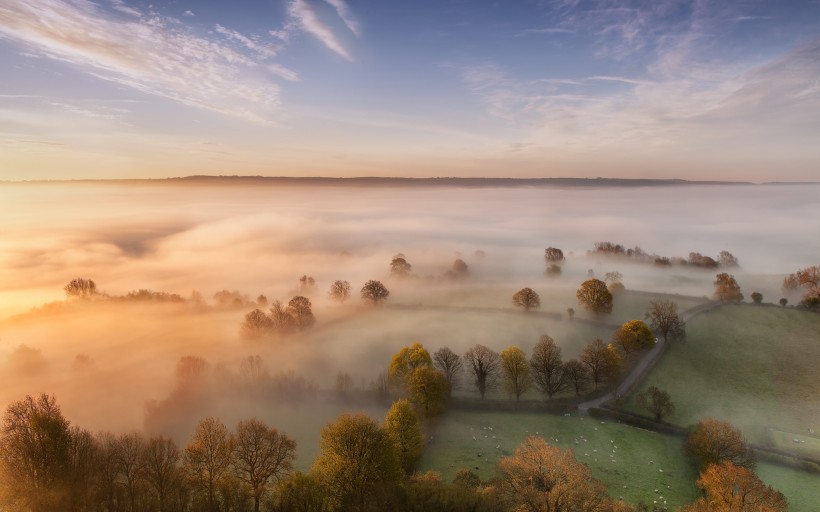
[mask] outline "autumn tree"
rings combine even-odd
[[[452,388],[457,384],[459,375],[460,375],[463,369],[463,364],[461,358],[449,348],[444,347],[433,353],[433,361],[435,366],[442,372]]]
[[[562,370],[562,374],[569,386],[573,388],[576,396],[580,395],[587,387],[590,379],[589,372],[586,366],[580,361],[575,358],[564,363]]]
[[[395,384],[401,387],[405,386],[407,378],[415,370],[422,367],[433,367],[433,362],[431,356],[421,343],[415,343],[409,347],[404,347],[391,358],[388,373],[391,383]]]
[[[515,396],[516,400],[520,400],[520,396],[531,388],[533,383],[533,377],[524,351],[517,347],[511,346],[501,352],[500,357],[501,368],[503,373],[503,378],[504,386],[508,393]]]
[[[226,427],[219,419],[208,417],[201,421],[196,428],[193,437],[184,450],[184,465],[194,489],[200,496],[199,502],[203,502],[204,510],[211,512],[219,512],[219,502],[218,491],[220,484],[227,473],[231,463],[232,447],[232,439]]]
[[[495,389],[497,386],[500,373],[500,359],[497,353],[485,346],[477,344],[465,353],[464,358],[468,369],[474,377],[474,383],[483,400],[487,391]]]
[[[588,466],[577,461],[571,450],[549,446],[543,438],[538,436],[530,436],[516,449],[514,455],[500,459],[497,464],[496,472],[500,489],[513,509],[517,511],[538,512],[546,511],[555,512],[609,512],[613,506],[602,483],[593,477]]]
[[[168,512],[172,493],[182,485],[183,477],[179,464],[181,457],[181,453],[175,442],[169,438],[160,436],[150,438],[145,445],[141,452],[140,467],[141,476],[147,485],[157,504],[160,512]]]
[[[576,296],[580,304],[597,316],[601,314],[607,314],[611,313],[613,305],[613,298],[606,285],[603,281],[594,278],[585,281],[577,291]]]
[[[733,254],[726,250],[722,250],[719,254],[718,261],[720,266],[728,268],[736,267],[740,266],[738,260]]]
[[[687,439],[686,446],[687,451],[694,457],[700,469],[704,470],[711,464],[717,464],[727,461],[737,466],[753,469],[755,464],[753,454],[746,440],[738,429],[726,422],[709,418],[705,418],[692,428]]]
[[[42,394],[36,397],[26,396],[23,400],[12,402],[7,408],[3,419],[2,434],[0,441],[0,477],[2,505],[8,510],[29,510],[33,512],[46,512],[65,509],[67,500],[67,485],[69,474],[69,457],[72,440],[68,421],[64,418],[53,396]]]
[[[384,427],[395,446],[399,464],[406,474],[411,474],[423,452],[424,444],[419,418],[408,400],[403,399],[394,402],[386,414]]]
[[[351,287],[349,282],[344,280],[336,280],[331,286],[328,294],[331,299],[336,301],[342,304],[349,298],[350,294]]]
[[[429,366],[423,366],[412,371],[407,378],[406,382],[407,394],[410,400],[421,412],[425,419],[440,415],[445,409],[450,396],[451,390],[450,384],[441,372]]]
[[[268,427],[265,423],[255,418],[248,420],[240,421],[236,429],[231,462],[235,474],[239,480],[245,483],[251,491],[253,498],[253,512],[259,512],[260,504],[263,497],[267,495],[270,483],[281,479],[292,470],[292,465],[295,458],[296,442],[285,434],[274,428]]]
[[[403,254],[397,254],[391,261],[390,268],[391,276],[401,279],[409,277],[411,275],[412,267],[410,263],[408,263]]]
[[[273,321],[260,309],[256,309],[246,314],[243,321],[240,326],[240,333],[244,338],[251,339],[257,339],[269,335],[273,329],[274,325]]]
[[[710,464],[705,471],[701,473],[697,486],[703,491],[703,496],[694,503],[684,508],[683,512],[703,512],[724,511],[753,512],[788,512],[788,503],[784,495],[766,484],[752,471],[747,468],[737,466],[727,461],[717,464]]]
[[[816,309],[820,304],[820,267],[816,266],[810,266],[789,275],[783,280],[783,290],[787,292],[790,291],[795,291],[802,288],[805,292],[801,301],[801,305],[810,309]]]
[[[612,335],[612,342],[627,354],[633,351],[638,351],[650,348],[655,345],[655,336],[646,324],[640,320],[630,320],[621,325]]]
[[[650,325],[652,329],[663,337],[664,341],[679,340],[685,338],[685,324],[678,312],[678,307],[676,303],[667,299],[661,299],[659,300],[651,301],[647,315],[650,321]]]
[[[579,359],[587,368],[595,389],[597,389],[598,384],[607,379],[614,379],[620,372],[623,364],[616,348],[612,344],[606,345],[601,339],[597,338],[584,348]]]
[[[374,280],[370,280],[365,283],[360,292],[360,295],[363,301],[371,305],[376,306],[386,301],[390,293],[381,282]]]
[[[719,300],[724,302],[737,301],[743,301],[743,295],[740,290],[740,287],[734,277],[726,273],[717,274],[714,284],[715,286],[715,291],[713,296],[715,300]]]
[[[297,328],[301,330],[312,326],[315,322],[315,317],[312,311],[312,303],[307,297],[301,296],[295,296],[289,301],[286,312],[292,317]]]
[[[539,295],[533,290],[530,288],[523,288],[516,292],[512,297],[512,303],[516,306],[522,308],[527,312],[531,309],[539,308],[541,304]]]
[[[561,265],[565,259],[563,252],[561,249],[553,247],[549,247],[545,249],[544,259],[547,264],[556,264]]]
[[[76,278],[70,281],[64,288],[67,297],[72,298],[81,298],[85,299],[97,294],[97,287],[94,281],[90,279]]]
[[[563,370],[563,365],[561,357],[561,348],[555,343],[554,339],[547,335],[542,335],[536,344],[529,362],[532,372],[532,377],[540,391],[549,398],[566,387],[567,383]]]
[[[637,404],[648,411],[653,414],[655,421],[661,421],[665,415],[671,414],[674,410],[674,406],[668,393],[654,386],[651,386],[643,392],[637,395]]]
[[[394,443],[388,432],[365,414],[361,413],[352,414],[344,413],[321,431],[320,452],[315,461],[312,470],[319,478],[326,488],[334,509],[361,512],[373,509],[384,509],[384,496],[399,484],[401,473]]]

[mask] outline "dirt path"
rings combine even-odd
[[[665,351],[668,344],[663,339],[659,339],[655,346],[651,349],[623,380],[615,391],[611,392],[592,400],[579,404],[578,408],[581,413],[586,414],[590,408],[595,408],[600,407],[603,403],[613,399],[617,396],[624,396],[641,380],[645,377],[649,370],[657,361]],[[696,306],[685,311],[681,314],[683,321],[688,323],[694,317],[705,312],[713,310],[723,305],[723,303],[711,301],[706,303]]]

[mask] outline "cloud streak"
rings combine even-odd
[[[273,48],[224,28],[217,29],[221,35],[241,45],[240,50],[222,41],[194,35],[177,21],[152,13],[146,16],[118,1],[112,2],[115,12],[125,12],[129,17],[125,20],[116,19],[88,0],[69,2],[46,0],[35,2],[12,0],[0,10],[0,37],[19,43],[29,52],[71,64],[94,76],[149,94],[160,96],[194,107],[262,123],[272,122],[279,103],[279,88],[275,83],[254,77],[246,72],[276,55]]]
[[[299,27],[316,38],[329,49],[345,59],[352,62],[354,59],[341,43],[328,25],[321,21],[315,11],[306,0],[293,0],[290,4],[288,10],[289,14],[298,22]]]

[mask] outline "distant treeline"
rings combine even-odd
[[[706,269],[725,268],[734,268],[739,266],[738,259],[728,251],[722,250],[716,258],[703,255],[698,252],[690,252],[688,257],[667,257],[648,253],[638,246],[629,249],[624,245],[607,241],[594,243],[594,249],[587,254],[627,259],[642,263],[653,264],[659,266],[687,266]]]

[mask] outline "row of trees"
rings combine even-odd
[[[594,248],[589,254],[623,258],[643,263],[650,263],[660,266],[678,265],[709,269],[714,268],[733,268],[739,266],[738,259],[728,251],[724,250],[715,258],[696,252],[690,252],[687,258],[677,257],[667,257],[648,253],[639,247],[627,248],[621,244],[606,241],[594,243]]]

